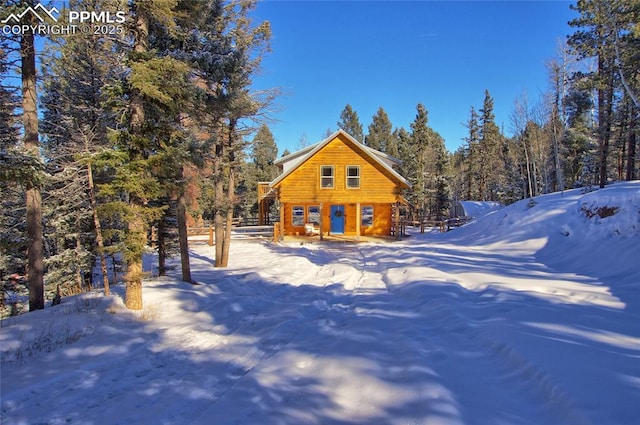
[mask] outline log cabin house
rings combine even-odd
[[[338,130],[323,141],[307,147],[277,160],[281,173],[276,179],[268,183],[260,183],[258,188],[259,220],[262,224],[268,223],[269,202],[276,202],[280,209],[280,228],[283,235],[311,235],[380,236],[391,235],[398,224],[399,208],[407,203],[402,196],[402,190],[410,188],[410,184],[394,169],[401,161],[386,154],[367,147],[342,130]]]

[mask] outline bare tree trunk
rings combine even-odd
[[[631,108],[630,115],[630,127],[628,137],[628,153],[626,175],[626,181],[636,180],[635,165],[636,160],[637,138],[638,128],[637,124],[638,122],[635,108]]]
[[[166,276],[166,238],[165,239],[166,231],[166,224],[163,216],[158,222],[157,232],[158,256],[158,276]]]
[[[607,72],[606,87],[600,87],[598,90],[598,137],[600,154],[599,157],[599,184],[600,188],[604,188],[606,184],[608,175],[607,163],[608,159],[609,147],[611,128],[613,100],[613,76],[611,70],[606,67],[604,59],[601,56],[598,61],[598,73]]]
[[[523,138],[526,166],[527,174],[527,178],[529,193],[529,198],[534,197],[533,190],[532,176],[530,162],[528,150],[526,142],[527,141]]]
[[[28,276],[29,298],[29,311],[45,308],[44,293],[44,274],[43,251],[44,246],[42,214],[42,205],[40,188],[35,185],[26,190],[26,219],[28,246]],[[34,36],[30,30],[25,30],[20,41],[22,81],[22,95],[24,138],[24,148],[27,153],[39,157],[38,120],[37,109],[36,74]]]
[[[633,131],[633,130],[630,126],[629,120],[631,116],[630,111],[632,107],[628,101],[625,101],[624,112],[621,112],[621,117],[618,126],[619,135],[617,139],[619,140],[618,144],[619,144],[616,154],[616,181],[624,181],[625,169],[626,171],[625,162],[628,157],[626,150],[627,148],[627,144],[625,138],[626,135]]]
[[[223,260],[223,252],[225,237],[225,221],[226,213],[224,191],[224,185],[223,158],[224,148],[223,143],[220,139],[216,144],[216,153],[214,163],[214,188],[215,206],[216,210],[214,218],[215,240],[215,267],[224,267]]]
[[[229,209],[228,207],[225,224],[225,232],[224,243],[222,253],[222,257],[221,261],[222,267],[227,267],[229,260],[229,255],[231,240],[231,233],[233,217],[233,212],[235,183],[235,179],[233,170],[233,166],[230,166],[227,197]]]
[[[133,262],[133,261],[127,264],[127,269],[125,277],[125,305],[128,309],[135,310],[143,310],[142,293],[142,277],[143,273],[142,268],[142,262]]]
[[[179,244],[181,259],[181,264],[182,280],[190,283],[194,283],[191,276],[189,252],[187,232],[186,207],[186,197],[184,192],[184,188],[180,189],[177,201],[177,220],[178,228]],[[182,167],[179,174],[183,175]]]
[[[80,272],[80,268],[76,266],[75,269],[75,282],[77,286],[79,291],[85,292],[84,283],[84,277]],[[81,252],[82,248],[81,240],[78,236],[76,239],[76,255]]]
[[[619,46],[620,41],[619,38],[619,30],[615,22],[615,19],[611,19],[612,29],[614,35],[614,39],[613,44],[615,55],[615,59],[614,63],[618,72],[621,81],[625,91],[633,103],[636,108],[640,108],[640,101],[636,92],[632,89],[627,80],[622,69],[622,63]],[[615,15],[609,11],[609,16]],[[603,3],[608,5],[608,2]]]
[[[554,108],[554,112],[552,118],[553,147],[554,151],[554,165],[555,169],[556,185],[555,190],[562,192],[564,191],[564,178],[562,170],[560,157],[559,146],[559,141],[558,132],[559,122],[558,107],[557,102]]]
[[[224,243],[222,255],[222,263],[224,267],[228,266],[231,237],[231,232],[234,208],[236,202],[235,195],[235,152],[236,120],[232,119],[229,126],[228,132],[227,147],[226,145],[227,153],[228,180],[227,185],[227,199],[226,199],[228,208],[227,212]]]
[[[555,185],[554,190],[564,192],[564,178],[561,165],[560,152],[560,130],[564,131],[564,127],[562,119],[563,113],[563,107],[562,103],[565,95],[564,90],[566,75],[566,50],[562,48],[561,52],[563,55],[561,64],[554,60],[549,64],[549,69],[554,87],[551,117],[553,145],[554,164],[555,170]]]

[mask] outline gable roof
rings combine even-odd
[[[332,140],[340,133],[359,143],[345,131],[340,129],[329,136],[327,139],[305,147],[297,151],[273,161],[275,165],[281,165],[290,162],[307,154],[319,145]],[[402,164],[401,160],[390,155],[367,146],[360,143],[360,146],[369,151],[374,155],[376,155],[389,164],[398,165]]]
[[[342,129],[339,129],[321,142],[311,145],[275,161],[275,165],[282,165],[290,163],[289,167],[284,167],[283,173],[270,183],[270,188],[278,184],[310,158],[341,134],[353,145],[353,149],[365,158],[369,159],[386,171],[400,184],[410,188],[411,184],[391,167],[388,163],[401,164],[400,160],[384,153],[363,145]]]

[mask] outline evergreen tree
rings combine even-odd
[[[593,136],[590,113],[593,107],[590,91],[585,85],[586,81],[575,80],[569,92],[565,98],[565,102],[567,113],[567,129],[561,142],[564,161],[563,173],[568,187],[578,187],[588,184],[592,184],[596,179],[590,175],[595,171],[593,166],[596,160],[597,142]]]
[[[18,97],[14,89],[7,85],[3,84],[0,87],[0,152],[6,153],[10,149],[14,150],[18,147],[19,133],[19,126],[16,111],[19,102]],[[4,46],[0,45],[0,77],[4,78],[7,76],[8,62],[8,56]]]
[[[25,164],[23,159],[30,159],[22,154],[20,147],[19,119],[17,113],[19,102],[16,90],[3,83],[0,87],[0,213],[0,283],[3,289],[0,295],[4,297],[4,286],[8,281],[8,276],[15,274],[24,275],[26,271],[26,265],[23,253],[27,250],[26,238],[24,202],[25,197],[24,186],[20,184],[23,178],[30,179],[36,170],[29,171],[29,167],[21,167]],[[6,78],[9,62],[6,46],[0,45],[0,78]],[[15,291],[19,288],[8,288]]]
[[[264,54],[269,49],[270,27],[268,21],[254,26],[248,15],[255,6],[255,2],[244,0],[224,5],[217,1],[207,3],[200,19],[196,20],[191,33],[195,35],[190,40],[194,47],[192,51],[198,53],[193,65],[195,75],[200,79],[201,97],[204,107],[201,115],[193,117],[199,130],[206,135],[212,150],[210,163],[211,177],[202,191],[209,200],[207,207],[214,218],[216,254],[215,263],[217,267],[226,267],[228,260],[232,219],[234,210],[239,201],[236,196],[239,168],[245,146],[243,138],[246,132],[243,128],[244,121],[260,114],[275,94],[269,90],[255,95],[249,91],[253,76],[259,68]]]
[[[353,109],[348,103],[343,110],[340,115],[340,120],[337,124],[338,128],[341,128],[355,139],[361,143],[365,142],[364,141],[364,137],[363,128],[359,120],[358,114]]]
[[[381,106],[372,118],[372,122],[368,128],[368,133],[364,140],[365,145],[377,150],[393,155],[389,151],[393,151],[396,143],[392,133],[392,124],[387,114]]]
[[[45,137],[44,142],[45,154],[48,159],[48,171],[54,177],[47,188],[46,211],[48,256],[46,282],[50,292],[61,284],[63,291],[69,283],[82,288],[85,273],[90,274],[96,254],[100,257],[102,278],[105,294],[109,295],[109,286],[104,238],[98,211],[98,202],[95,189],[93,158],[99,151],[111,147],[107,135],[107,127],[115,127],[114,118],[106,108],[107,93],[124,72],[122,54],[115,50],[115,37],[98,37],[92,34],[77,33],[53,38],[49,50],[53,52],[43,68],[44,92],[42,99],[44,119],[41,128]],[[69,4],[72,9],[81,6],[77,0]],[[92,6],[99,10],[104,2],[94,2]]]
[[[44,309],[44,237],[42,213],[41,184],[34,180],[34,184],[28,184],[26,188],[26,207],[27,251],[27,266],[29,293],[29,311]],[[38,130],[39,120],[37,106],[36,58],[35,43],[35,37],[30,27],[24,27],[20,39],[21,72],[22,82],[22,109],[24,150],[25,154],[33,157],[35,161],[40,160],[40,144]],[[23,24],[32,25],[36,23],[35,17],[27,13],[23,18]]]
[[[468,164],[466,168],[468,175],[466,182],[466,195],[463,199],[472,200],[480,200],[481,196],[480,183],[483,166],[481,162],[480,143],[481,128],[480,127],[480,118],[474,107],[471,107],[469,119],[467,123],[468,135],[466,139],[467,149],[466,160]]]
[[[173,130],[173,124],[184,103],[183,99],[191,87],[189,80],[190,68],[182,62],[171,57],[156,55],[152,48],[163,27],[168,31],[175,27],[175,4],[168,2],[161,3],[141,1],[132,3],[130,13],[134,24],[131,36],[132,44],[128,60],[130,70],[123,85],[121,101],[124,121],[120,123],[121,129],[113,133],[114,150],[102,154],[102,160],[115,170],[113,180],[100,186],[100,192],[103,196],[120,197],[103,206],[103,210],[127,224],[123,234],[123,256],[126,266],[125,282],[126,286],[125,305],[131,309],[138,310],[143,308],[142,295],[142,256],[147,240],[150,224],[161,217],[167,206],[152,202],[166,194],[167,189],[160,184],[156,171],[161,167],[171,168],[175,167],[176,150],[171,138],[177,137]]]
[[[398,169],[400,174],[409,180],[412,173],[415,157],[411,142],[411,135],[403,128],[396,128],[393,133],[394,137],[397,141],[398,151],[397,157],[402,161]]]
[[[252,154],[254,164],[257,170],[257,178],[261,181],[267,182],[272,180],[278,175],[278,168],[274,163],[277,158],[278,149],[273,136],[269,128],[263,124],[254,138],[252,143],[253,147]]]
[[[405,175],[412,184],[410,199],[413,204],[417,207],[419,215],[424,216],[428,215],[437,216],[445,215],[444,212],[449,208],[450,190],[446,175],[449,161],[443,138],[428,125],[428,114],[424,105],[418,103],[416,116],[411,125],[411,132],[409,149],[405,154],[408,164],[403,164],[403,170],[409,173]]]
[[[627,75],[632,77],[631,81],[637,81],[637,68],[630,75],[627,65],[630,51],[622,51],[621,35],[624,34],[625,41],[634,39],[634,28],[637,21],[637,1],[629,2],[618,0],[580,0],[572,8],[580,13],[579,17],[569,22],[570,26],[578,28],[569,38],[568,45],[582,58],[594,58],[597,64],[596,71],[586,75],[590,80],[597,92],[597,135],[599,151],[598,168],[598,178],[600,187],[604,187],[610,176],[608,164],[614,117],[615,104],[618,98],[616,92],[622,88],[620,83],[623,79],[628,89],[627,93],[634,97],[634,91],[628,83]],[[631,47],[636,44],[635,51],[637,55],[637,43],[631,43]],[[626,64],[620,64],[624,59]]]
[[[479,196],[481,200],[499,201],[501,191],[503,187],[504,166],[504,162],[502,154],[503,150],[503,138],[498,127],[495,122],[495,116],[493,112],[493,99],[488,90],[486,90],[482,109],[480,109],[480,120],[481,130],[480,145]]]
[[[427,112],[423,105],[419,104],[417,107],[417,113],[414,121],[410,124],[411,130],[410,141],[407,158],[410,161],[405,169],[409,173],[405,175],[412,185],[410,200],[417,209],[420,216],[426,215],[428,206],[427,167],[427,150],[429,141]]]
[[[274,163],[277,159],[278,150],[273,135],[267,125],[263,124],[255,135],[251,144],[251,155],[252,161],[242,164],[243,169],[240,174],[243,178],[239,185],[242,187],[242,213],[245,216],[257,216],[258,211],[257,198],[258,197],[257,188],[259,182],[269,182],[276,178],[278,174],[278,168]]]
[[[440,219],[447,218],[449,214],[449,210],[451,205],[451,198],[452,194],[450,182],[450,155],[446,149],[444,140],[437,132],[433,131],[433,143],[432,141],[433,157],[434,175],[431,183],[435,190],[435,203],[433,204],[431,213]]]

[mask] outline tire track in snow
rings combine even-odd
[[[502,381],[510,386],[515,384],[506,382],[517,380],[515,392],[520,393],[524,392],[523,396],[535,398],[534,404],[541,400],[546,409],[560,420],[562,424],[583,425],[588,425],[588,421],[579,411],[571,399],[552,378],[512,346],[501,341],[481,328],[477,323],[470,325],[470,319],[465,317],[448,304],[435,298],[427,303],[427,312],[424,316],[428,323],[439,324],[433,330],[442,331],[440,337],[447,339],[447,335],[464,335],[482,355],[493,358],[498,368],[503,371],[501,375],[507,377]],[[363,249],[357,249],[358,256],[353,258],[360,262],[361,276],[355,289],[355,293],[368,293],[367,289],[378,288],[378,282],[393,295],[395,291],[386,284],[384,273],[388,268],[379,262],[380,258],[370,258]],[[423,353],[431,352],[423,346],[429,342],[428,338],[415,348]],[[477,298],[473,297],[467,299],[470,304],[474,302]],[[453,338],[448,338],[450,344]]]
[[[510,388],[510,393],[514,394],[514,398],[521,400],[516,394],[531,400],[530,406],[541,404],[550,414],[558,419],[558,423],[576,425],[589,425],[589,423],[576,407],[571,399],[552,378],[512,346],[498,339],[482,327],[482,321],[471,324],[471,319],[464,316],[452,306],[450,300],[444,302],[440,299],[430,299],[422,308],[424,317],[432,325],[431,329],[439,332],[438,336],[444,340],[445,350],[461,350],[465,348],[479,351],[482,355],[492,359],[493,367],[501,372],[494,375],[499,378],[497,383]],[[464,301],[455,300],[455,302],[474,302],[475,298],[470,298]],[[461,341],[454,341],[458,336]],[[468,347],[463,346],[468,343]]]

